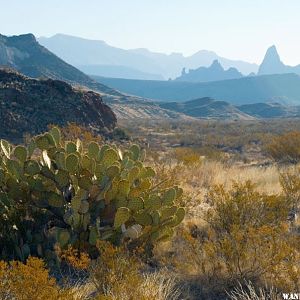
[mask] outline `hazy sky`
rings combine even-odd
[[[189,55],[201,49],[213,50],[223,57],[239,59],[260,63],[267,48],[272,44],[276,45],[283,61],[291,65],[300,64],[300,0],[155,0],[0,0],[0,34],[11,35],[31,32],[38,36],[50,36],[56,33],[63,33],[88,38],[103,40],[112,45],[123,48],[147,48],[151,50],[168,53],[173,52],[180,52]]]

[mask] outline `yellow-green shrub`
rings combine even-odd
[[[176,160],[180,163],[182,163],[185,165],[192,165],[200,163],[202,159],[200,154],[198,153],[194,150],[190,148],[186,148],[182,147],[180,148],[176,148],[174,151],[174,156]]]
[[[7,263],[3,261],[0,261],[0,299],[3,300],[9,299],[24,300],[34,299],[35,300],[68,300],[75,299],[72,290],[63,290],[57,285],[55,279],[50,277],[43,261],[37,258],[29,257],[26,263],[14,261]]]
[[[248,280],[273,285],[280,289],[298,289],[300,284],[300,266],[299,237],[290,232],[290,225],[287,219],[291,207],[290,202],[285,196],[267,195],[258,193],[249,181],[244,184],[235,184],[231,190],[226,191],[223,186],[215,186],[207,196],[212,208],[207,213],[206,219],[208,228],[205,235],[201,235],[198,230],[183,231],[182,236],[185,242],[184,253],[185,257],[184,264],[190,264],[190,269],[196,270],[202,276],[209,278],[217,285],[222,286],[221,282],[235,284],[239,281]]]
[[[138,249],[136,253],[129,253],[125,246],[115,247],[108,243],[107,242],[99,241],[97,245],[101,254],[100,256],[91,268],[91,279],[96,288],[98,294],[96,299],[103,300],[155,300],[165,300],[170,299],[174,300],[179,299],[180,292],[175,285],[175,281],[170,273],[166,275],[162,272],[152,272],[152,274],[142,273],[146,266],[140,261],[139,257],[143,249]]]
[[[289,132],[285,134],[275,137],[270,143],[266,145],[265,150],[268,155],[273,159],[276,161],[281,162],[285,162],[296,163],[300,161],[300,132],[298,131],[292,131],[294,132]]]

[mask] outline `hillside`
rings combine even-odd
[[[187,115],[183,113],[172,110],[167,109],[161,106],[157,103],[153,101],[143,99],[139,97],[129,96],[118,97],[107,95],[103,97],[103,101],[109,105],[116,115],[118,120],[124,119],[129,120],[137,121],[137,119],[144,120],[166,120],[170,119],[179,120],[188,120],[193,119]]]
[[[234,68],[230,68],[226,71],[219,62],[218,60],[214,60],[212,64],[208,67],[200,67],[196,69],[190,69],[187,73],[185,69],[185,67],[182,71],[182,75],[174,80],[178,81],[201,82],[207,82],[224,80],[242,78],[243,76],[238,70]]]
[[[178,77],[181,71],[184,67],[194,69],[200,66],[209,66],[216,59],[227,69],[231,67],[237,68],[241,72],[246,75],[252,72],[257,72],[259,66],[247,62],[236,60],[232,60],[219,56],[214,51],[201,50],[190,56],[185,56],[180,53],[175,53],[167,54],[154,52],[147,49],[135,49],[127,50],[111,46],[103,41],[86,39],[62,34],[57,34],[48,38],[42,37],[37,40],[44,46],[67,62],[75,66],[84,71],[88,68],[93,68],[93,73],[88,73],[94,75],[107,76],[101,70],[96,68],[100,65],[104,65],[117,68],[128,67],[137,70],[136,76],[140,72],[147,73],[147,76],[156,76],[154,79],[159,79],[157,76],[161,76],[165,79]],[[125,74],[115,73],[114,77],[122,78]],[[145,79],[144,75],[140,74],[139,79]]]
[[[186,115],[197,118],[210,119],[224,119],[229,120],[233,119],[244,120],[253,120],[254,118],[248,114],[244,113],[237,108],[227,102],[223,101],[217,101],[213,99],[209,98],[200,98],[202,99],[197,99],[184,102],[170,102],[158,104],[162,107],[166,109],[186,114]]]
[[[18,140],[22,138],[25,133],[35,134],[46,130],[49,124],[65,125],[69,122],[74,122],[81,125],[90,126],[100,131],[106,128],[110,129],[114,128],[116,121],[115,115],[109,107],[103,103],[101,97],[97,93],[78,90],[66,83],[61,81],[49,79],[41,80],[32,79],[22,75],[14,71],[5,69],[0,69],[0,138],[12,140]]]
[[[86,75],[74,67],[66,63],[37,42],[33,34],[24,34],[24,35],[8,37],[0,34],[0,66],[13,68],[25,75],[34,78],[45,77],[58,80],[62,80],[74,85],[81,85],[100,92],[109,94],[118,95],[116,91],[96,82]]]
[[[249,104],[238,106],[237,107],[239,110],[245,113],[258,118],[270,118],[295,117],[299,117],[300,115],[300,106],[286,106],[279,103],[256,103],[252,104]]]
[[[290,105],[300,105],[300,76],[293,74],[279,74],[277,75],[270,75],[247,77],[239,79],[202,83],[171,81],[154,81],[132,80],[104,78],[98,77],[93,77],[98,81],[122,92],[147,98],[165,101],[186,101],[199,98],[208,97],[218,100],[223,100],[235,105],[239,105],[262,102],[278,102]]]

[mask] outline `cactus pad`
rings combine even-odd
[[[137,161],[139,159],[141,151],[139,146],[135,144],[134,144],[130,147],[131,157],[134,161]]]
[[[99,150],[99,145],[95,142],[91,142],[88,146],[88,153],[89,157],[94,158],[94,159],[98,158],[100,149]]]
[[[75,143],[70,141],[68,142],[67,142],[65,146],[66,150],[66,151],[68,154],[75,153],[76,153],[77,149],[77,147]]]
[[[138,213],[134,215],[134,218],[138,224],[145,226],[149,226],[151,225],[153,221],[151,215],[145,212],[140,212],[142,213]]]
[[[17,146],[14,150],[14,155],[20,162],[24,163],[26,160],[28,153],[27,154],[27,149],[25,147],[21,146]]]
[[[69,154],[66,158],[66,167],[69,172],[74,174],[78,169],[79,160],[77,156],[78,155],[76,155],[72,153],[73,154]]]
[[[123,224],[128,221],[128,220],[130,217],[130,210],[126,207],[119,207],[115,215],[114,223],[114,227],[117,228],[118,228]]]
[[[39,173],[40,171],[40,167],[38,163],[36,161],[32,160],[27,160],[24,164],[24,172],[29,175],[32,176],[33,176]]]
[[[162,203],[165,205],[169,206],[173,205],[176,198],[176,192],[175,188],[172,188],[168,190],[164,193],[162,200]]]
[[[61,208],[64,206],[65,202],[63,198],[59,195],[55,193],[51,193],[51,195],[49,197],[48,202],[50,206]]]
[[[50,147],[50,143],[48,139],[45,135],[39,135],[41,136],[37,136],[36,140],[35,140],[37,147],[41,150],[46,150]]]
[[[48,132],[53,136],[54,142],[55,140],[56,145],[59,145],[61,140],[61,133],[59,128],[55,127],[54,127]]]
[[[143,209],[144,207],[144,203],[143,199],[139,197],[140,198],[134,198],[129,200],[128,205],[127,207],[131,210],[134,211],[138,211]]]
[[[102,160],[103,164],[107,167],[111,166],[114,163],[119,160],[119,156],[117,152],[117,151],[111,148],[104,151],[104,152]]]

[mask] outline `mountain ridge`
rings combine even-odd
[[[112,89],[93,80],[88,76],[71,65],[65,62],[47,49],[39,44],[33,34],[25,34],[17,36],[9,36],[0,35],[0,66],[13,68],[23,74],[33,78],[44,77],[50,78],[58,80],[62,80],[74,85],[81,85],[90,88],[99,92],[113,94],[117,95],[118,93]]]
[[[183,67],[192,69],[201,66],[209,66],[213,60],[218,59],[222,65],[226,68],[234,67],[246,75],[252,72],[256,73],[258,69],[258,65],[238,60],[231,60],[217,55],[214,51],[201,50],[189,56],[184,56],[179,53],[168,54],[153,52],[147,49],[142,48],[125,50],[120,48],[111,46],[104,42],[92,40],[61,34],[57,34],[49,38],[41,37],[38,40],[41,44],[60,57],[69,63],[77,67],[84,65],[115,65],[131,67],[143,72],[162,75],[165,79],[178,77]]]
[[[242,78],[243,76],[238,70],[234,68],[230,68],[226,70],[221,65],[218,60],[214,60],[212,64],[208,67],[200,67],[196,69],[190,69],[187,74],[184,67],[181,76],[176,78],[175,81],[179,81],[200,82],[207,82],[223,80],[232,79]]]

